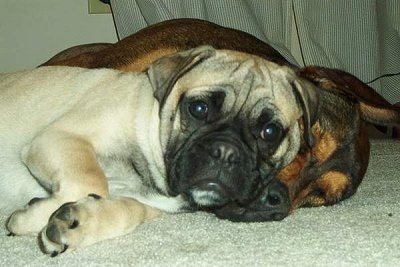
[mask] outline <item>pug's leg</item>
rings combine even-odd
[[[41,232],[39,238],[42,252],[55,256],[67,250],[85,246],[107,239],[123,235],[130,232],[143,222],[159,215],[161,211],[141,203],[131,198],[122,197],[113,199],[100,197],[92,194],[88,197],[76,202],[65,203],[51,216],[47,225]]]
[[[49,193],[49,197],[32,201],[23,209],[15,211],[10,217],[6,226],[11,235],[36,235],[46,225],[51,214],[62,204],[69,201],[76,201],[92,193],[104,196],[108,195],[107,181],[103,172],[98,164],[94,150],[90,142],[84,139],[62,131],[56,131],[55,130],[45,132],[39,136],[27,147],[23,151],[22,159],[32,174],[37,180]]]

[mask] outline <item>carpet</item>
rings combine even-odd
[[[217,219],[214,215],[201,212],[188,214],[165,215],[138,227],[136,231],[125,236],[106,241],[52,258],[41,253],[37,246],[37,240],[32,237],[8,237],[3,226],[0,231],[0,266],[182,266],[339,266],[400,266],[400,205],[399,201],[400,181],[400,142],[388,140],[373,140],[370,164],[367,174],[357,193],[351,198],[336,205],[328,207],[298,209],[290,216],[280,222],[248,223],[234,223]],[[0,221],[4,225],[7,216],[2,213]]]

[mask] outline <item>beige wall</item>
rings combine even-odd
[[[45,61],[58,52],[66,48],[79,44],[97,42],[117,42],[117,36],[114,27],[112,16],[109,14],[88,14],[88,5],[87,0],[0,0],[0,72],[5,72],[32,68]]]
[[[114,26],[111,14],[88,14],[88,5],[87,0],[0,0],[0,72],[6,72],[32,68],[42,63],[63,49],[80,44],[98,42],[117,42],[117,35]],[[291,50],[297,60],[301,65],[301,59],[298,47],[297,37],[293,34]]]

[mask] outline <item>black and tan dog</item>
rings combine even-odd
[[[272,207],[265,205],[265,196],[268,195],[269,203],[275,202],[278,207],[284,198],[290,199],[290,211],[302,206],[317,206],[334,204],[351,196],[355,193],[365,174],[369,160],[369,140],[367,129],[367,122],[382,125],[400,124],[400,108],[393,106],[371,88],[350,74],[339,70],[312,66],[301,68],[294,66],[269,45],[246,33],[236,30],[222,27],[206,21],[190,19],[180,19],[163,22],[146,28],[114,44],[94,44],[75,47],[62,52],[43,65],[65,65],[92,68],[108,67],[126,71],[143,71],[155,60],[162,56],[202,45],[210,45],[216,48],[236,50],[257,55],[281,65],[286,65],[293,69],[299,77],[306,79],[314,84],[320,89],[317,103],[305,103],[311,115],[299,121],[305,137],[298,153],[294,160],[288,165],[275,170],[277,178],[286,185],[288,192],[275,196],[261,192],[257,200],[247,206],[233,202],[214,212],[220,217],[241,221],[254,221],[263,220],[261,211]]]

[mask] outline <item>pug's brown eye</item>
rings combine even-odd
[[[272,122],[265,124],[261,131],[260,135],[262,139],[268,142],[273,142],[279,140],[282,134],[282,129],[280,125],[276,123]]]
[[[208,111],[208,104],[203,101],[196,101],[189,103],[189,104],[188,108],[190,113],[194,118],[199,119],[204,119],[207,117]]]

